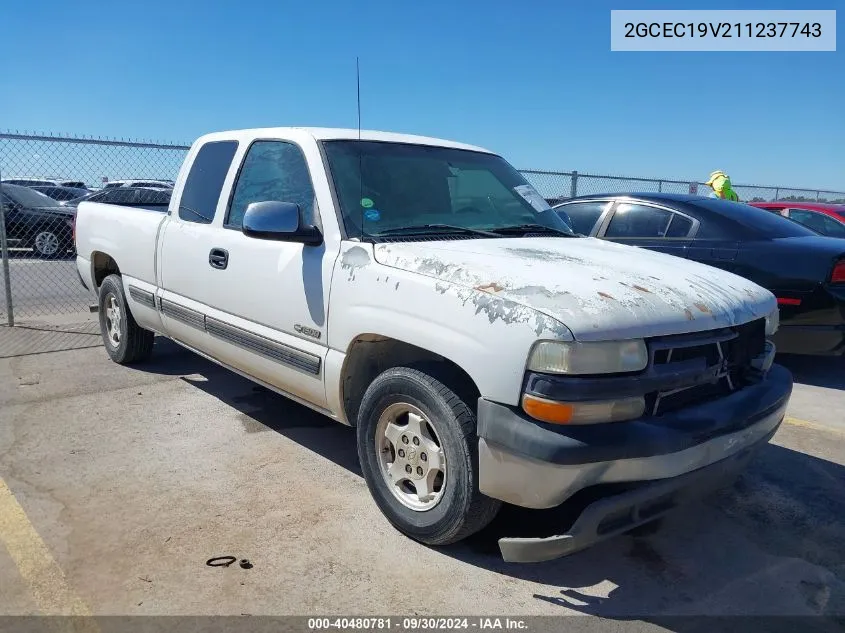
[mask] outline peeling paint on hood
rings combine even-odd
[[[443,292],[450,288],[471,293],[476,309],[484,296],[495,297],[533,309],[566,325],[576,338],[582,340],[623,339],[701,331],[739,324],[763,317],[776,308],[776,300],[770,292],[748,280],[724,271],[681,258],[591,238],[505,238],[497,239],[376,244],[373,252],[379,264],[439,279],[437,290]]]

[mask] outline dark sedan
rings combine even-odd
[[[95,192],[91,192],[66,202],[65,206],[69,208],[76,208],[81,202],[86,201],[120,205],[148,207],[154,210],[166,211],[173,189],[165,188],[156,189],[145,187],[116,187]]]
[[[50,197],[24,186],[1,184],[0,189],[0,200],[4,213],[7,238],[20,242],[23,247],[32,249],[36,255],[46,258],[63,257],[73,245],[72,230],[75,210],[65,207]]]
[[[30,188],[46,195],[58,201],[68,201],[85,195],[91,192],[89,191],[91,190],[73,187],[53,186],[31,186]]]
[[[554,207],[560,213],[565,212],[573,229],[579,233],[626,244],[638,246],[697,261],[729,271],[752,280],[776,294],[780,309],[780,329],[774,340],[780,352],[807,354],[845,354],[845,240],[821,236],[800,224],[767,211],[744,204],[706,197],[676,194],[632,193],[577,197]]]

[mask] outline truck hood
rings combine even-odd
[[[740,324],[766,316],[777,308],[776,300],[769,291],[739,276],[682,258],[591,238],[504,238],[427,242],[400,242],[374,245],[374,257],[380,264],[437,279],[436,290],[441,293],[456,292],[465,305],[473,305],[476,312],[501,313],[501,307],[490,307],[495,298],[529,307],[564,324],[578,340],[602,340],[636,338],[701,331]]]

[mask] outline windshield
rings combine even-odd
[[[21,186],[2,184],[2,191],[15,202],[25,207],[31,208],[38,207],[62,207],[57,201],[39,192],[29,188]]]
[[[816,235],[813,231],[799,224],[772,212],[745,204],[716,198],[703,198],[695,201],[695,205],[711,210],[728,219],[734,221],[755,233],[763,235],[769,238],[783,238]]]
[[[420,227],[419,233],[442,233],[457,229],[465,237],[486,237],[482,234],[460,230],[490,231],[530,225],[540,225],[561,233],[572,234],[572,230],[557,215],[530,184],[501,157],[480,152],[430,146],[372,141],[327,141],[323,143],[348,236],[378,238],[404,228]]]

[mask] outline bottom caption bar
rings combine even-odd
[[[555,616],[252,616],[132,616],[0,616],[0,633],[272,633],[330,631],[515,631],[535,633],[562,633],[635,631],[639,633],[666,631],[693,633],[714,631],[744,633],[763,631],[767,633],[829,633],[845,631],[845,615],[827,616],[635,616],[589,617],[571,614]]]

